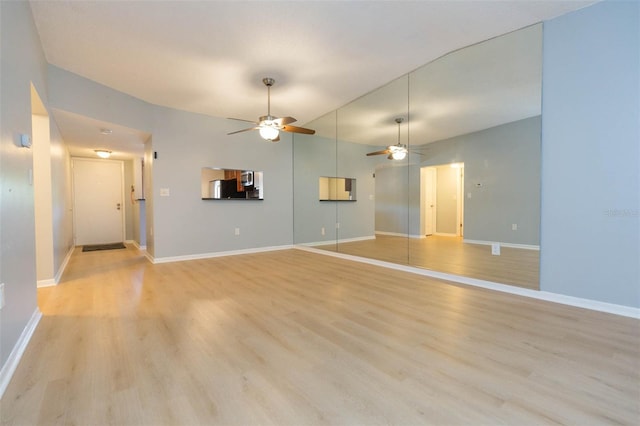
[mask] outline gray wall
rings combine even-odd
[[[365,154],[371,150],[369,146],[316,136],[294,135],[293,175],[294,197],[294,236],[296,244],[319,243],[370,237],[374,236],[374,167],[372,159]],[[320,176],[356,178],[356,201],[319,201],[319,180]],[[324,226],[325,236],[320,232]],[[337,222],[340,228],[335,228]]]
[[[639,2],[606,1],[544,23],[542,166],[541,290],[640,308],[640,225],[640,171],[639,53],[640,49]]]
[[[386,157],[382,157],[386,162],[378,165],[375,170],[375,231],[384,233],[406,235],[410,232],[408,224],[409,218],[409,211],[408,207],[409,197],[409,176],[407,168],[404,164],[400,165],[392,161],[386,160]],[[411,234],[416,237],[419,233],[419,228],[417,232]]]
[[[0,365],[3,366],[32,315],[37,310],[36,287],[35,228],[33,187],[29,182],[29,174],[33,167],[32,150],[19,147],[19,134],[31,134],[31,92],[30,83],[32,82],[45,103],[47,90],[45,78],[46,66],[35,26],[32,20],[28,2],[2,2],[0,4],[0,48],[1,56],[0,85],[2,92],[0,103],[0,167],[1,175],[0,198],[0,281],[5,284],[6,305],[0,312]]]
[[[283,133],[278,143],[267,142],[261,139],[256,131],[227,136],[238,124],[229,120],[184,112],[162,107],[154,107],[153,148],[158,158],[153,160],[153,170],[154,256],[158,258],[191,255],[254,248],[289,245],[293,242],[292,159],[292,134]],[[264,201],[227,200],[201,200],[200,169],[207,166],[231,169],[246,169],[264,172]],[[159,197],[160,188],[170,188],[170,197]],[[240,236],[234,236],[234,228],[240,228]]]
[[[265,143],[255,132],[226,136],[228,132],[236,129],[237,123],[225,119],[184,112],[152,105],[50,65],[50,80],[53,86],[51,104],[57,108],[152,133],[152,139],[145,144],[146,239],[147,251],[156,258],[167,258],[245,249],[289,245],[293,242],[292,172],[291,134],[283,134],[279,143]],[[264,171],[265,201],[221,201],[201,200],[200,187],[200,169],[207,166],[237,169],[249,169]],[[160,188],[169,188],[170,197],[159,197]],[[240,236],[233,235],[235,228],[240,228]]]
[[[466,240],[494,241],[516,244],[539,245],[540,195],[540,116],[527,119],[422,146],[421,150],[425,155],[410,154],[411,164],[408,183],[406,167],[381,168],[376,171],[376,231],[407,234],[407,219],[409,235],[420,235],[420,167],[465,162],[464,192],[467,196],[464,201],[464,236]],[[518,225],[518,231],[510,230],[513,223]],[[425,158],[421,163],[415,164],[416,158]],[[409,191],[408,200],[405,188]]]
[[[70,251],[74,247],[73,236],[73,211],[71,165],[71,158],[52,116],[50,116],[51,130],[51,178],[53,207],[52,211],[53,229],[53,236],[54,274],[58,274],[63,263]]]
[[[319,176],[336,176],[336,157],[337,147],[335,139],[331,139],[318,136],[309,136],[305,138],[294,136],[293,153],[293,179],[294,201],[294,243],[301,244],[326,241],[335,242],[337,238],[337,231],[335,227],[337,220],[337,203],[329,201],[319,202]],[[320,232],[323,227],[325,228],[325,236]]]
[[[540,135],[541,118],[537,116],[473,133],[429,144],[424,152],[424,160],[419,166],[446,164],[457,162],[464,162],[464,195],[464,238],[468,240],[493,241],[516,244],[539,245],[540,197]],[[420,224],[418,207],[417,211],[412,211],[412,233],[417,233]],[[419,167],[412,167],[412,182],[419,183]],[[419,199],[419,185],[412,185],[412,199]],[[518,225],[518,231],[512,231],[511,227],[514,223]]]

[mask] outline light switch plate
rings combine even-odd
[[[160,196],[166,197],[170,196],[170,189],[168,188],[160,188]]]

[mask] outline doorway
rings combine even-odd
[[[124,211],[125,207],[124,198],[124,165],[122,161],[112,160],[74,158],[72,161],[73,175],[75,245],[103,244],[121,242],[125,240]]]
[[[430,166],[421,168],[420,177],[420,203],[421,235],[427,236],[432,235],[454,236],[463,237],[464,233],[464,163],[453,163],[444,165]]]

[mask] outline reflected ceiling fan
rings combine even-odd
[[[377,151],[365,154],[368,156],[381,155],[388,155],[387,159],[394,160],[403,160],[407,155],[408,151],[406,145],[400,143],[400,125],[405,120],[401,117],[395,119],[395,121],[398,125],[398,141],[396,145],[390,145],[384,150]]]
[[[230,119],[247,122],[255,124],[255,126],[245,129],[228,133],[228,135],[254,130],[258,130],[262,138],[269,141],[276,142],[280,140],[279,133],[281,131],[305,134],[315,134],[315,130],[295,126],[291,126],[290,124],[297,121],[294,117],[283,117],[281,118],[272,116],[270,112],[270,90],[276,81],[272,78],[267,77],[262,79],[262,82],[267,86],[268,96],[268,111],[266,116],[260,116],[257,122],[253,121],[234,118]]]

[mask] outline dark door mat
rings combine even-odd
[[[103,250],[124,249],[127,247],[121,242],[117,243],[104,244],[94,245],[87,245],[83,246],[82,252],[98,251]]]

